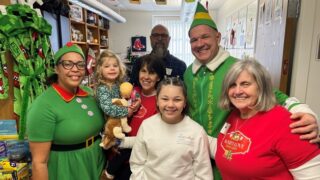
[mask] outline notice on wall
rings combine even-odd
[[[318,36],[318,41],[317,52],[317,56],[316,60],[320,61],[320,33]]]

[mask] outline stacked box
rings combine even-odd
[[[29,171],[28,164],[26,163],[17,163],[11,162],[7,160],[4,160],[0,161],[0,180],[29,180]]]

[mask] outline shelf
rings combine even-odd
[[[85,22],[77,20],[70,18],[71,23],[74,24],[80,24],[85,25]]]
[[[72,43],[79,44],[88,44],[86,42],[74,41],[72,41]]]
[[[102,27],[99,27],[99,30],[102,31],[107,31],[109,30]]]
[[[88,45],[95,46],[99,46],[101,44],[95,43],[88,43]]]
[[[87,53],[92,49],[97,59],[98,55],[99,56],[101,49],[108,49],[108,42],[109,36],[108,38],[109,21],[101,16],[79,6],[70,3],[70,14],[69,18],[70,22],[70,40],[74,43],[78,44],[82,49],[87,58]],[[90,86],[94,83],[94,79],[93,74],[87,74],[85,80],[86,78],[85,84]]]
[[[93,24],[88,24],[87,22],[87,27],[90,28],[98,28],[98,26]]]

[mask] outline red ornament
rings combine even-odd
[[[13,83],[14,87],[19,88],[20,88],[19,74],[20,73],[14,72],[13,75]]]
[[[73,46],[73,43],[72,42],[68,42],[67,41],[66,46],[69,47]]]
[[[24,47],[23,45],[18,46],[20,47],[20,49],[23,53],[26,59],[29,59],[29,56],[27,51]]]
[[[4,85],[2,78],[0,78],[0,94],[4,94],[4,88],[3,83]]]
[[[43,49],[42,48],[38,48],[38,51],[37,52],[39,56],[43,59],[45,58],[43,51]]]

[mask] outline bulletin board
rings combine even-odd
[[[229,49],[254,49],[256,23],[257,19],[257,11],[258,6],[257,1],[253,1],[253,2],[235,12],[230,16],[226,18],[226,24],[227,22],[226,28],[225,30],[226,34],[224,38],[228,42],[223,42],[226,48]],[[264,19],[264,16],[259,17]],[[260,8],[265,8],[264,6]]]

